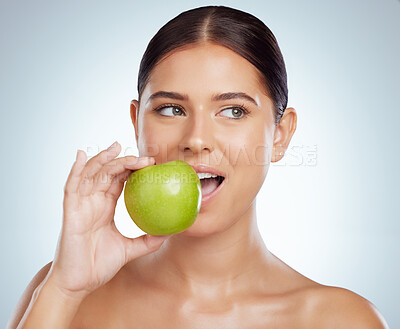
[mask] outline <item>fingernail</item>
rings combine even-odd
[[[128,157],[126,161],[127,166],[128,165],[145,164],[150,163],[148,162],[152,162],[148,159],[150,158],[144,157],[140,157],[142,158],[136,157]]]
[[[155,159],[152,157],[142,157],[141,156],[140,161],[146,162],[148,161],[152,161]]]
[[[115,146],[116,146],[117,142],[116,140],[111,146],[109,146],[107,150],[109,151],[110,150]]]

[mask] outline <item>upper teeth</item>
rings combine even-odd
[[[197,173],[197,174],[199,178],[199,179],[208,178],[215,178],[219,176],[217,175],[216,175],[209,173]]]

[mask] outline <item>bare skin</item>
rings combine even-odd
[[[276,257],[266,247],[257,228],[256,196],[268,172],[269,163],[279,161],[283,156],[296,129],[297,116],[294,108],[287,108],[279,126],[275,127],[273,123],[272,101],[265,93],[257,77],[256,71],[244,58],[219,45],[205,44],[173,53],[156,66],[144,91],[140,104],[134,99],[131,104],[131,115],[140,156],[153,156],[158,164],[180,158],[192,164],[201,163],[220,168],[227,174],[228,182],[213,202],[202,209],[194,225],[184,232],[171,237],[155,252],[139,258],[126,265],[110,283],[86,299],[71,328],[230,328],[312,328],[321,324],[316,315],[318,301],[333,288],[321,285],[303,276]],[[215,102],[211,100],[213,93],[244,92],[256,100],[256,104],[240,99]],[[188,95],[189,99],[185,101],[162,97],[149,102],[150,95],[158,91],[171,91]],[[232,119],[232,107],[244,104],[252,114],[244,119]],[[170,107],[163,110],[163,116],[151,110],[165,104],[181,105],[182,110],[177,116]],[[259,220],[277,220],[272,218],[263,218]]]
[[[275,218],[256,218],[256,197],[267,175],[270,163],[278,161],[282,158],[296,129],[297,117],[294,108],[287,108],[279,126],[274,125],[272,101],[259,81],[256,69],[243,58],[230,50],[218,45],[206,43],[172,52],[155,67],[139,103],[136,99],[131,102],[131,116],[140,157],[150,156],[156,160],[146,165],[159,164],[178,159],[184,160],[191,164],[204,164],[218,168],[225,173],[225,185],[213,201],[202,208],[194,224],[184,232],[171,236],[157,249],[134,252],[129,261],[110,278],[104,279],[83,298],[69,329],[180,328],[210,329],[217,328],[272,328],[281,329],[367,328],[386,329],[383,318],[371,303],[354,293],[342,288],[324,286],[303,276],[272,254],[264,244],[257,225],[257,220],[279,220]],[[253,98],[255,102],[237,98],[228,100],[212,100],[214,94],[241,92]],[[189,96],[186,100],[167,97],[149,99],[157,91],[173,92]],[[54,282],[60,282],[65,269],[56,271]],[[232,110],[243,105],[247,108],[249,115]],[[158,112],[152,110],[166,104],[174,104]]]

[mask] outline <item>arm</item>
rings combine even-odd
[[[7,329],[36,328],[68,328],[76,313],[82,298],[79,296],[71,296],[56,287],[52,282],[48,274],[52,264],[51,261],[39,271],[31,281],[23,293],[17,305],[15,310],[8,323]],[[42,317],[44,313],[47,317]]]
[[[151,158],[139,158],[132,156],[114,159],[120,152],[120,144],[114,142],[113,146],[87,161],[85,152],[79,150],[64,188],[63,215],[63,223],[53,262],[47,268],[40,271],[25,291],[12,318],[9,323],[8,329],[48,329],[68,328],[77,312],[80,304],[86,296],[111,280],[124,265],[134,259],[158,250],[168,236],[151,236],[146,234],[135,238],[127,238],[120,234],[115,226],[114,217],[116,203],[122,192],[125,182],[133,171],[154,164],[155,160]]]
[[[42,282],[44,280],[50,269],[52,262],[50,262],[39,270],[25,289],[20,298],[9,320],[6,329],[13,329],[17,328],[17,327],[20,322],[30,303],[33,294],[35,290]]]
[[[77,312],[79,307],[85,296],[81,295],[71,295],[66,293],[59,288],[52,282],[51,277],[47,277],[35,290],[29,305],[17,328],[20,329],[34,329],[38,328],[45,329],[68,329]]]

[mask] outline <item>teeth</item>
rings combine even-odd
[[[199,179],[210,178],[214,178],[218,177],[218,175],[214,175],[210,173],[197,173],[197,174],[199,178]]]

